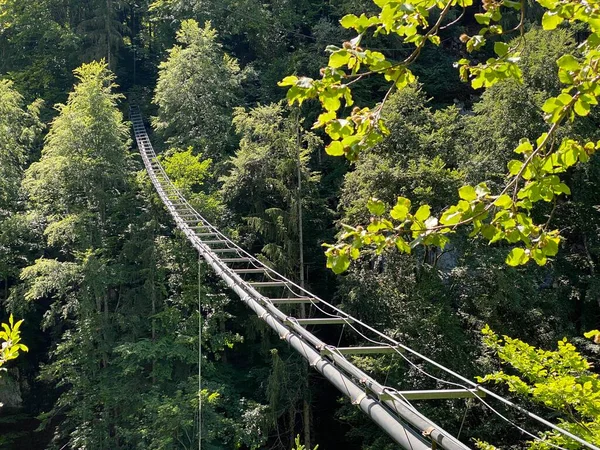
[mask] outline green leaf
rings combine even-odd
[[[325,130],[328,135],[334,140],[338,140],[347,137],[351,136],[354,130],[353,127],[353,123],[345,119],[332,120],[326,127]]]
[[[483,87],[485,83],[485,79],[484,74],[485,76],[484,70],[477,72],[476,76],[472,79],[471,84],[473,88],[474,89],[478,89]]]
[[[380,216],[384,214],[385,210],[385,206],[384,202],[375,198],[371,198],[367,203],[367,207],[370,213],[376,216]]]
[[[287,99],[289,104],[292,105],[297,102],[301,105],[305,99],[309,98],[305,90],[301,89],[296,86],[291,86],[285,95]]]
[[[571,55],[566,54],[568,55],[564,55],[557,60],[558,67],[567,71],[576,71],[580,69],[580,66],[578,61]]]
[[[546,256],[542,250],[538,248],[537,248],[533,250],[533,258],[536,263],[540,266],[544,266],[545,265],[547,261],[547,257]]]
[[[318,128],[326,124],[335,119],[336,119],[337,116],[335,112],[324,112],[319,115],[317,120],[313,126],[313,128]]]
[[[559,78],[560,81],[564,84],[569,84],[569,85],[573,84],[574,80],[570,73],[564,70],[559,70],[558,74]]]
[[[527,139],[522,139],[517,147],[514,151],[518,154],[525,154],[530,153],[533,151],[533,147],[529,140]]]
[[[476,194],[478,198],[480,197],[484,197],[487,195],[489,195],[490,191],[485,182],[482,182],[477,185],[475,189]]]
[[[428,37],[429,41],[433,43],[434,45],[438,46],[441,44],[441,40],[439,36],[437,35],[432,35]]]
[[[418,221],[424,222],[430,215],[430,206],[428,205],[423,205],[419,207],[414,216]]]
[[[481,234],[489,241],[491,241],[496,235],[497,234],[502,232],[494,226],[492,225],[487,224],[483,226],[481,230]]]
[[[404,221],[406,218],[408,214],[409,210],[409,208],[404,205],[398,204],[396,204],[393,208],[390,213],[391,217],[399,221]]]
[[[475,188],[471,186],[467,185],[462,187],[459,190],[459,197],[464,200],[468,201],[472,201],[476,199],[477,199],[477,194]]]
[[[341,105],[340,97],[344,94],[336,89],[328,88],[318,96],[321,102],[323,107],[329,112],[337,111]]]
[[[592,338],[596,339],[599,335],[600,337],[600,331],[598,330],[591,330],[591,331],[584,333],[584,337],[588,338]]]
[[[573,97],[567,93],[566,92],[562,92],[557,98],[557,100],[564,105],[566,105],[570,103],[572,101]]]
[[[511,208],[513,203],[511,197],[505,194],[504,194],[500,196],[494,201],[494,205],[499,207],[505,209]]]
[[[547,139],[548,133],[544,132],[536,139],[536,143],[538,147],[542,146],[542,143]]]
[[[518,160],[511,160],[507,165],[510,174],[513,175],[517,175],[521,169],[523,165],[523,162]]]
[[[292,86],[296,85],[297,81],[298,81],[298,77],[294,76],[287,76],[282,80],[278,82],[278,86],[282,86],[283,87],[288,86]]]
[[[490,24],[491,17],[489,14],[478,13],[474,14],[474,16],[478,24],[489,26],[488,25]]]
[[[505,238],[509,243],[517,243],[521,238],[521,234],[518,229],[512,229],[506,233]]]
[[[332,141],[326,148],[326,153],[332,156],[343,156],[344,154],[344,148],[343,144],[339,141]]]
[[[500,57],[501,57],[505,56],[508,52],[510,48],[509,45],[503,42],[496,42],[494,45],[494,50],[496,54]]]
[[[557,255],[559,247],[560,239],[561,238],[555,237],[557,238],[548,238],[545,243],[544,247],[546,255],[551,256]]]
[[[571,195],[571,191],[569,187],[564,183],[560,183],[555,186],[554,187],[554,192],[558,194],[562,193],[567,195]]]
[[[581,98],[580,98],[575,102],[574,109],[575,113],[579,115],[580,116],[586,116],[589,114],[591,106]]]
[[[395,241],[396,246],[399,251],[407,254],[411,252],[411,249],[407,242],[402,238],[401,237],[397,237]]]
[[[409,199],[402,197],[399,196],[397,199],[397,205],[405,206],[409,211],[411,207],[411,202]]]
[[[345,28],[354,28],[358,22],[359,18],[355,15],[353,14],[349,14],[345,16],[340,20],[340,24]]]
[[[473,52],[473,51],[481,49],[485,44],[486,43],[486,39],[481,35],[473,35],[467,42],[466,48],[469,53]]]
[[[443,225],[455,225],[459,223],[462,219],[463,211],[460,210],[458,206],[452,206],[446,210],[441,216],[440,221]]]
[[[557,108],[561,108],[563,106],[561,103],[557,102],[556,98],[552,97],[552,98],[547,99],[542,107],[543,111],[550,114],[554,112]]]
[[[554,30],[563,22],[563,18],[559,16],[556,12],[550,11],[546,11],[542,18],[542,26],[544,30]]]
[[[409,199],[402,197],[398,197],[396,205],[393,208],[390,213],[391,217],[399,221],[405,221],[411,207],[411,203]]]
[[[414,83],[416,79],[413,73],[409,70],[403,67],[399,67],[401,68],[394,69],[390,76],[386,75],[387,80],[389,77],[389,81],[394,81],[397,88],[401,89],[412,83]]]
[[[581,99],[587,103],[588,103],[591,105],[597,105],[598,103],[598,101],[593,93],[587,93],[589,94],[583,93],[580,96]]]
[[[329,66],[335,68],[339,68],[345,65],[347,65],[350,58],[352,56],[351,53],[345,50],[340,50],[335,52],[330,55],[329,62]]]
[[[335,274],[340,274],[344,272],[349,268],[350,264],[350,259],[346,253],[342,253],[337,255],[329,257],[327,258],[330,260],[328,265],[329,265]]]
[[[512,249],[508,255],[506,259],[506,263],[511,266],[517,266],[522,265],[528,262],[530,258],[528,254],[526,253],[525,249],[516,247]]]

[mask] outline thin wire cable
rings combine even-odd
[[[411,450],[413,450],[412,444],[410,439],[409,438],[408,433],[406,429],[404,429],[405,436],[410,446]],[[397,414],[399,414],[396,403],[394,401],[393,406],[396,413]]]
[[[470,405],[471,405],[470,399],[467,399],[466,401],[466,405],[462,420],[460,425],[459,430],[457,434],[457,439],[460,439],[460,436],[462,432],[465,421],[467,414],[470,409]]]
[[[201,370],[202,364],[202,288],[201,284],[202,276],[202,258],[200,253],[198,253],[198,323],[199,339],[198,352],[199,356],[198,373],[199,406],[199,426],[198,430],[199,438],[199,450],[202,450],[202,368]]]
[[[386,372],[386,376],[383,384],[387,386],[387,384],[389,376],[392,366],[393,360],[394,362],[395,355],[393,354],[389,364],[388,369]]]
[[[342,326],[342,327],[338,341],[337,347],[339,347],[340,346],[343,335],[345,328],[346,324],[344,323]]]
[[[567,450],[565,448],[552,444],[521,427],[500,413],[472,390],[463,385],[445,380],[435,376],[429,373],[420,367],[408,358],[397,349],[393,348],[403,359],[420,372],[429,377],[441,383],[455,386],[466,390],[470,390],[475,397],[496,415],[523,433],[537,441],[543,442],[554,448],[561,450]],[[381,345],[386,345],[379,342],[372,340],[365,336],[357,330],[354,330],[370,342]],[[350,327],[354,328],[351,324]]]
[[[495,414],[502,419],[523,433],[537,441],[544,442],[544,444],[548,445],[559,450],[567,450],[567,449],[551,443],[533,434],[515,423],[500,413],[490,405],[486,402],[479,396],[473,392],[473,395],[477,398]]]

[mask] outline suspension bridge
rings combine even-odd
[[[240,247],[205,219],[186,199],[169,178],[157,157],[150,140],[139,108],[133,106],[129,113],[138,148],[149,177],[159,196],[177,226],[207,264],[252,311],[297,352],[316,370],[403,448],[409,450],[423,450],[439,448],[450,450],[469,450],[468,446],[420,412],[410,401],[417,400],[472,398],[482,403],[497,415],[533,440],[541,439],[512,421],[489,404],[492,399],[553,431],[571,439],[583,448],[599,450],[596,446],[466,378],[377,330],[308,291],[263,263]],[[374,355],[387,353],[399,355],[424,376],[434,379],[438,385],[444,385],[448,388],[429,390],[401,391],[385,385],[352,363],[352,355]],[[318,330],[327,327],[344,326],[368,345],[344,347],[324,341],[317,336]],[[288,315],[289,304],[311,306],[311,317]],[[425,371],[415,361],[429,365],[446,374],[451,381],[437,377]]]

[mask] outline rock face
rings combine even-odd
[[[0,372],[0,404],[2,404],[2,409],[8,408],[13,409],[17,409],[22,408],[23,404],[21,389],[18,381],[18,372],[14,371],[10,371],[6,372]]]

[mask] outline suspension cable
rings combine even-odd
[[[202,284],[202,257],[200,253],[198,253],[198,393],[199,399],[198,422],[198,440],[199,450],[202,450],[202,376]]]

